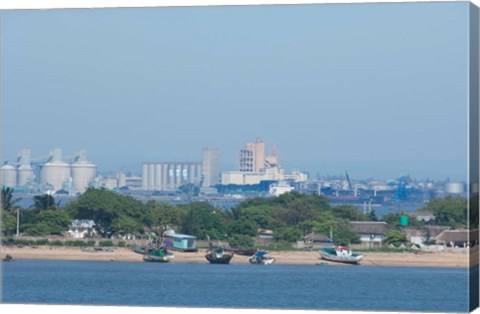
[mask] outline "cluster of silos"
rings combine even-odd
[[[21,150],[17,159],[17,167],[9,163],[5,163],[0,169],[1,185],[9,187],[21,187],[25,186],[30,183],[34,181],[34,172],[30,162],[31,156],[31,152],[27,149]]]
[[[96,176],[96,172],[97,166],[87,160],[85,151],[77,151],[73,162],[70,164],[62,160],[62,153],[60,149],[55,149],[50,152],[50,159],[41,167],[40,174],[40,184],[43,186],[51,186],[53,190],[57,191],[63,189],[73,193],[83,193],[90,185]]]
[[[85,151],[77,151],[71,163],[66,162],[62,160],[62,150],[57,148],[51,151],[47,158],[39,158],[36,164],[40,166],[40,170],[38,174],[38,181],[34,183],[39,185],[44,189],[57,191],[62,189],[72,193],[82,193],[89,187],[91,183],[96,177],[96,166],[87,160]],[[17,167],[7,163],[2,166],[0,176],[2,185],[10,187],[22,187],[34,182],[35,178],[34,171],[32,167],[30,150],[25,149],[21,151],[17,160]]]
[[[190,183],[198,184],[201,178],[202,163],[196,162],[158,162],[160,163],[151,162],[151,163],[142,163],[142,190],[173,190],[185,184]]]

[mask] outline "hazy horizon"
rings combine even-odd
[[[200,161],[202,148],[219,148],[221,170],[235,170],[237,152],[246,141],[261,137],[268,147],[273,144],[277,146],[283,167],[310,172],[311,176],[344,174],[346,169],[352,179],[367,178],[389,179],[408,174],[418,178],[467,180],[468,93],[468,2],[441,3],[275,5],[273,6],[35,10],[1,11],[1,50],[2,160],[14,161],[22,148],[31,148],[33,157],[44,156],[53,148],[62,148],[64,156],[71,155],[78,149],[85,149],[89,160],[97,164],[99,172],[126,170],[139,173],[143,161]]]

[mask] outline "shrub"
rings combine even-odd
[[[99,246],[105,247],[109,247],[113,246],[113,242],[110,240],[103,240],[105,241],[100,241],[99,244]]]
[[[53,240],[55,241],[49,242],[49,245],[54,246],[64,246],[64,242],[63,242],[59,240]]]
[[[35,245],[39,246],[44,245],[48,245],[48,239],[37,239],[39,240],[35,240],[34,243]]]
[[[94,240],[89,240],[86,242],[86,246],[95,246],[96,245],[96,241]]]
[[[65,245],[68,246],[80,247],[84,247],[87,246],[87,242],[85,242],[81,240],[74,240],[70,241],[66,241]]]
[[[125,241],[119,241],[117,245],[118,247],[122,247],[123,248],[127,246]]]
[[[233,235],[228,241],[231,247],[242,249],[250,249],[254,247],[254,241],[251,237],[243,235],[240,235],[236,234],[238,235]]]

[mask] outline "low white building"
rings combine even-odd
[[[308,175],[304,173],[297,170],[293,170],[291,174],[287,174],[283,173],[282,169],[278,167],[272,167],[263,169],[259,172],[226,171],[222,172],[221,177],[221,184],[226,185],[230,184],[243,185],[258,184],[262,181],[278,181],[291,180],[295,182],[304,182],[308,180]]]
[[[75,239],[82,239],[86,237],[89,233],[92,235],[96,233],[94,229],[93,228],[95,224],[93,220],[73,220],[72,223],[71,227],[68,231],[69,234]]]
[[[355,222],[350,222],[351,226],[351,230],[359,236],[362,244],[366,246],[373,247],[382,247],[382,242],[385,238],[385,232],[392,228],[385,222],[373,222],[369,221],[365,222],[359,221],[353,221]]]

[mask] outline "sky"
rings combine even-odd
[[[126,170],[140,173],[141,163],[147,161],[200,161],[202,148],[219,148],[221,170],[236,170],[236,152],[246,143],[260,136],[268,146],[277,145],[281,162],[287,170],[294,168],[307,171],[312,175],[339,175],[347,171],[352,179],[369,178],[388,179],[407,174],[417,178],[467,180],[468,57],[468,2],[426,3],[281,5],[270,6],[35,10],[1,11],[1,140],[3,161],[14,161],[22,148],[31,148],[33,157],[46,156],[52,148],[62,148],[64,156],[72,156],[77,149],[85,149],[89,160],[97,164],[99,172]]]

